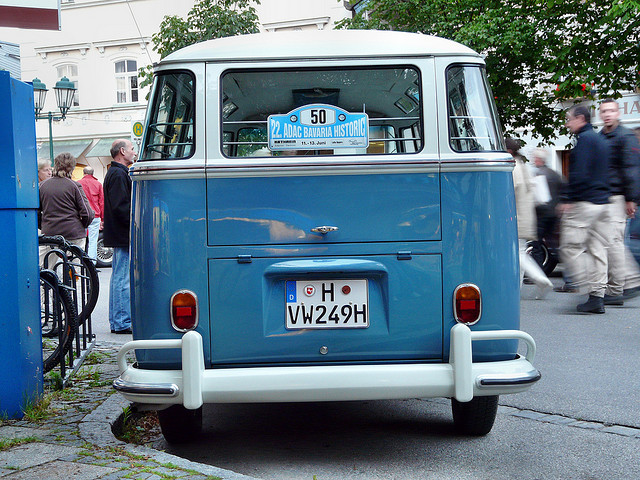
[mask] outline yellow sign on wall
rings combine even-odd
[[[143,133],[143,123],[138,121],[133,123],[132,128],[132,132],[134,137],[142,137]]]

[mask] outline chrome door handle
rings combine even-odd
[[[324,235],[330,232],[337,231],[339,227],[333,226],[319,226],[311,229],[311,231],[315,233],[319,233]]]

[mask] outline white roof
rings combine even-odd
[[[359,30],[323,30],[319,31],[285,32],[262,33],[222,38],[206,41],[186,47],[171,54],[161,61],[161,64],[178,62],[209,61],[285,59],[298,58],[303,59],[318,58],[322,59],[364,57],[401,57],[459,55],[470,56],[480,58],[476,52],[456,42],[438,37],[413,33],[389,31]]]

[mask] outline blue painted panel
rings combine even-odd
[[[442,173],[442,238],[432,241],[384,242],[379,237],[390,239],[387,231],[376,232],[354,213],[352,219],[378,241],[363,243],[303,243],[251,245],[250,234],[273,242],[270,231],[259,222],[249,223],[248,218],[263,219],[261,206],[271,198],[256,190],[250,196],[252,181],[268,182],[273,179],[160,180],[134,181],[132,264],[134,338],[177,338],[181,335],[170,327],[169,299],[177,289],[193,289],[200,301],[200,332],[205,339],[205,361],[214,365],[266,363],[439,360],[448,356],[449,330],[453,323],[452,292],[459,283],[476,283],[483,291],[483,317],[473,329],[514,329],[519,327],[519,286],[516,222],[512,180],[510,172]],[[286,280],[338,278],[369,278],[372,322],[367,330],[289,331],[284,328],[285,288]],[[231,195],[235,184],[236,199],[227,201],[245,204],[244,217],[217,217],[230,231],[226,238],[245,244],[208,246],[205,235],[212,232],[214,206],[205,209],[206,186]],[[476,360],[512,359],[517,347],[513,341],[475,343]],[[180,364],[178,353],[148,352],[137,356],[142,365],[150,368]],[[274,209],[273,218],[309,218],[294,208],[293,198],[272,200],[271,207],[292,203],[291,209]],[[400,230],[390,225],[394,210],[404,211],[391,199],[389,211],[379,214],[396,235]],[[412,250],[412,260],[398,261],[397,251]],[[312,201],[307,209],[320,217],[323,210]],[[334,202],[316,197],[329,210],[338,210]],[[251,255],[251,263],[238,263],[238,255]],[[293,177],[275,180],[277,184],[300,179]],[[328,346],[329,355],[320,355],[319,347]],[[434,215],[422,217],[429,226]],[[405,175],[418,182],[420,175]],[[346,232],[356,237],[359,229]],[[355,210],[359,212],[364,208],[362,203]]]
[[[448,352],[450,328],[453,324],[453,291],[458,284],[468,282],[476,284],[481,289],[483,303],[482,319],[471,329],[480,330],[507,329],[518,329],[520,317],[519,274],[516,215],[512,176],[510,172],[479,172],[475,173],[442,173],[443,232],[442,247],[443,272],[445,348]],[[516,341],[483,341],[474,343],[475,358],[480,360],[513,358],[516,351]]]
[[[11,418],[21,418],[27,404],[36,400],[42,392],[42,348],[40,330],[40,306],[36,219],[38,203],[37,170],[35,143],[35,127],[32,86],[10,78],[9,72],[1,71],[0,76],[0,143],[2,150],[0,157],[0,232],[0,250],[3,254],[0,261],[0,291],[2,295],[3,314],[0,318],[0,350],[2,357],[0,364],[0,382],[3,386],[0,396],[0,413]]]
[[[237,178],[214,178],[208,180],[208,232],[210,245],[246,245],[320,243],[374,242],[440,240],[440,203],[438,174],[392,174],[388,175],[358,175],[299,177]],[[337,226],[340,230],[324,235],[312,233],[310,229],[323,225]]]
[[[197,295],[199,303],[200,323],[197,330],[203,337],[205,346],[209,344],[208,311],[208,293],[205,204],[205,179],[138,181],[134,177],[132,198],[131,291],[133,335],[135,339],[154,339],[181,338],[182,334],[172,328],[170,317],[170,298],[179,289],[189,289]],[[137,352],[137,360],[147,368],[162,365],[173,365],[181,363],[178,350]],[[205,360],[208,361],[209,353],[205,347]]]
[[[442,328],[441,259],[439,255],[421,255],[405,261],[397,260],[395,255],[321,259],[257,258],[247,264],[222,259],[209,261],[211,328],[211,339],[214,364],[371,361],[382,360],[440,359],[442,355]],[[318,280],[336,278],[368,279],[370,325],[368,329],[315,330],[286,330],[285,325],[285,285],[288,280]],[[321,346],[328,346],[328,355],[320,355]]]
[[[2,169],[3,175],[0,176],[0,208],[39,208],[37,177],[37,164],[35,128],[35,118],[32,86],[11,78],[8,71],[0,71],[0,145],[2,145]]]
[[[6,415],[10,418],[21,418],[27,403],[35,400],[42,392],[42,347],[40,329],[39,267],[38,267],[36,211],[32,209],[19,210],[0,209],[0,224],[2,231],[0,238],[0,251],[5,252],[1,262],[0,289],[3,301],[3,313],[0,317],[0,350],[2,357],[0,364],[0,381],[3,387],[0,393],[0,414]]]

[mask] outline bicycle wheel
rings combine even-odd
[[[43,336],[43,372],[47,373],[59,363],[61,357],[67,354],[72,345],[76,323],[76,309],[69,288],[61,283],[53,271],[47,270],[40,270],[41,321]]]
[[[73,269],[75,276],[76,287],[78,294],[77,307],[78,315],[78,324],[82,324],[90,315],[93,311],[97,302],[99,291],[99,281],[96,267],[92,260],[87,256],[83,250],[74,245],[69,245],[69,251],[71,252],[70,263]]]
[[[49,246],[55,250],[59,249],[65,255],[66,263],[62,260],[57,262],[49,268],[55,271],[65,284],[75,287],[76,291],[75,299],[76,309],[78,313],[78,324],[82,324],[89,317],[96,305],[99,293],[99,281],[96,267],[93,262],[84,252],[80,247],[69,243],[61,236],[39,236],[39,244],[42,246]]]

